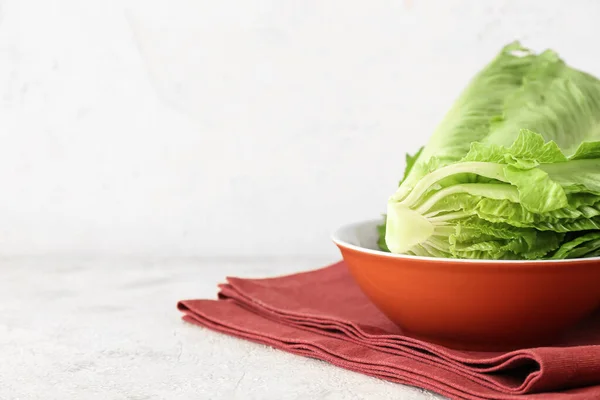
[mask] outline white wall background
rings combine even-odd
[[[178,0],[94,1],[1,0],[0,11],[0,254],[47,253],[145,253],[170,255],[237,256],[289,255],[334,256],[337,251],[329,240],[329,233],[343,222],[379,216],[402,173],[405,153],[415,151],[425,140],[469,78],[511,40],[518,39],[534,49],[554,48],[570,63],[600,76],[600,52],[595,44],[600,36],[600,0],[540,1],[397,0],[393,1]]]

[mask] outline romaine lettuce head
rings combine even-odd
[[[414,156],[408,156],[404,176],[397,190],[388,201],[386,223],[380,227],[380,247],[386,251],[437,257],[509,259],[563,258],[598,254],[600,238],[600,81],[588,74],[569,67],[551,50],[537,55],[515,42],[504,48],[497,57],[476,76],[464,91],[423,148]]]

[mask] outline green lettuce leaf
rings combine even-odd
[[[414,155],[406,154],[405,157],[405,166],[404,175],[399,185],[405,180],[412,169],[423,150],[422,146]],[[378,242],[378,247],[385,252],[389,252],[389,248],[387,246],[385,242],[385,234],[386,226],[385,215],[383,215],[384,220],[383,223],[377,226],[378,234],[379,235]]]
[[[399,185],[401,185],[407,178],[409,174],[416,162],[422,152],[424,147],[422,147],[413,155],[411,155],[407,153],[405,157],[405,166],[404,175]]]
[[[378,235],[378,239],[377,244],[380,249],[386,252],[390,252],[390,251],[385,241],[386,223],[386,217],[384,214],[383,219],[384,217],[384,222],[381,224],[377,226]]]
[[[551,259],[579,258],[584,256],[589,253],[597,254],[600,249],[600,232],[591,232],[576,237],[562,244],[560,248],[552,255]]]

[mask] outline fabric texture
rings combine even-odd
[[[587,400],[600,399],[600,316],[595,316],[570,332],[551,347],[522,349],[509,352],[475,352],[454,350],[408,337],[367,299],[352,279],[344,263],[340,262],[325,268],[286,276],[264,279],[227,278],[227,283],[219,285],[218,300],[182,300],[177,305],[185,321],[224,333],[271,346],[291,353],[323,360],[338,366],[391,381],[416,386],[436,392],[453,399],[548,399]]]

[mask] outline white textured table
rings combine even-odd
[[[325,260],[298,260],[226,261],[118,258],[110,259],[76,259],[16,258],[0,259],[0,399],[79,399],[94,400],[122,399],[139,400],[168,399],[261,399],[442,399],[435,395],[418,389],[382,381],[338,368],[319,361],[293,355],[186,324],[180,320],[180,314],[175,308],[177,300],[186,298],[215,297],[217,283],[226,275],[257,277],[281,274],[323,265]]]

